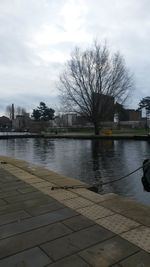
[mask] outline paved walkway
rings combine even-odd
[[[112,266],[117,267],[121,266],[126,267],[150,267],[150,208],[130,200],[114,194],[99,195],[84,188],[65,190],[61,189],[51,190],[51,186],[56,186],[83,184],[82,182],[62,176],[48,170],[35,166],[25,162],[4,157],[0,157],[0,258],[0,267],[65,267],[86,267],[90,266],[103,267]]]

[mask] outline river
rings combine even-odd
[[[10,156],[28,161],[48,168],[64,175],[84,181],[91,184],[96,183],[100,183],[114,180],[127,174],[141,166],[144,159],[150,158],[150,142],[146,141],[122,140],[85,140],[63,139],[59,139],[27,138],[0,140],[0,154],[3,155]],[[139,171],[120,181],[103,186],[99,186],[99,193],[112,192],[130,197],[137,200],[142,203],[150,205],[150,193],[144,192],[141,182],[142,170]]]

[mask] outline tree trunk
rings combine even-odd
[[[94,123],[94,129],[95,135],[99,135],[99,124],[98,123]]]

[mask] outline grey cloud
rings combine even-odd
[[[20,94],[16,95],[12,94],[12,95],[10,94],[8,98],[7,96],[7,99],[2,97],[1,99],[0,110],[0,114],[2,114],[2,112],[6,113],[6,108],[7,106],[12,104],[13,103],[16,107],[19,106],[24,107],[28,113],[29,112],[31,114],[33,109],[37,107],[41,101],[44,102],[50,107],[56,110],[57,110],[58,102],[59,100],[57,96],[50,96],[49,94],[42,96],[44,95],[26,94]]]

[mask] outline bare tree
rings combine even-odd
[[[26,113],[26,112],[25,108],[18,106],[19,107],[14,107],[14,104],[10,105],[9,104],[6,108],[6,114],[12,121],[16,116],[17,115],[25,115]]]
[[[12,110],[12,105],[8,105],[6,108],[6,116],[8,116],[11,121],[13,116],[12,113],[13,113]]]
[[[26,112],[25,108],[19,106],[15,108],[17,109],[15,111],[16,115],[25,115],[26,113]]]
[[[118,53],[110,55],[109,51],[106,45],[101,45],[94,42],[93,48],[82,51],[78,48],[75,49],[71,56],[71,58],[66,64],[65,70],[60,77],[59,84],[59,88],[63,102],[68,110],[76,112],[86,117],[89,121],[93,123],[95,130],[95,134],[99,133],[100,122],[109,118],[112,113],[113,115],[114,104],[117,100],[118,103],[123,103],[126,99],[129,93],[133,87],[133,82],[132,75],[130,75],[129,71],[126,67],[125,62],[122,56]]]

